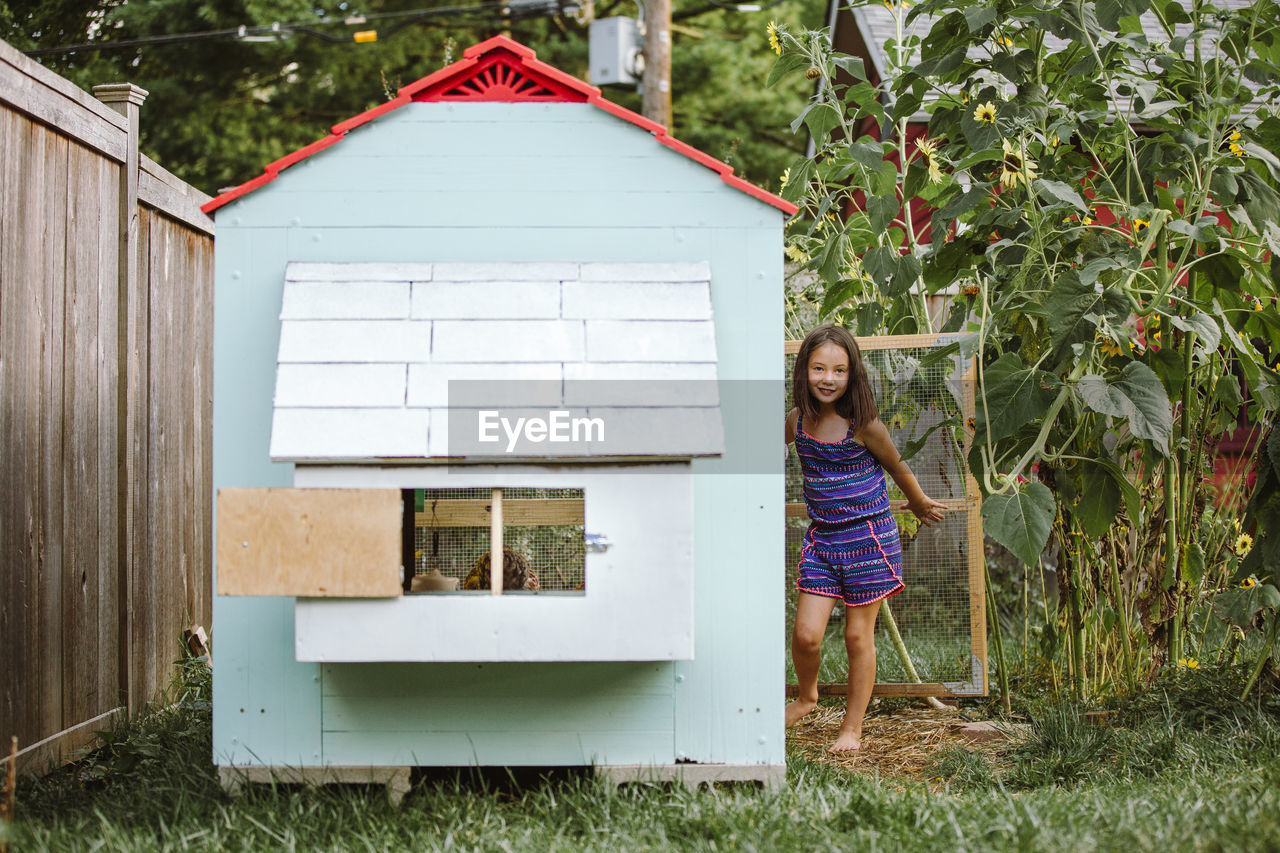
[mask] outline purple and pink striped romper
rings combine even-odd
[[[855,430],[852,422],[844,439],[833,443],[824,442],[807,435],[798,416],[795,443],[804,479],[804,496],[811,523],[804,536],[796,589],[816,595],[842,599],[849,607],[875,602],[902,591],[902,555],[897,526],[891,511],[884,470],[872,453],[854,439]]]

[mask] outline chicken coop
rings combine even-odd
[[[776,571],[785,549],[780,428],[783,407],[782,228],[794,206],[736,177],[731,169],[502,36],[469,48],[461,58],[208,203],[216,218],[213,474],[216,502],[213,759],[228,790],[262,779],[380,782],[398,801],[415,766],[589,766],[612,781],[783,780],[784,598]]]

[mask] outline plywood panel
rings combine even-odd
[[[217,563],[220,595],[283,595],[325,597],[393,597],[401,595],[401,498],[399,490],[381,489],[229,489],[218,490]]]

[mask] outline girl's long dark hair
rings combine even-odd
[[[845,349],[849,358],[849,377],[845,392],[833,404],[840,417],[849,418],[859,429],[878,417],[878,410],[856,340],[849,331],[840,326],[824,325],[812,330],[801,344],[793,370],[792,393],[794,405],[799,408],[802,420],[814,421],[818,415],[818,405],[810,391],[808,379],[808,363],[813,352],[824,344],[833,343]]]

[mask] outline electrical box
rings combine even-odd
[[[643,74],[642,37],[637,20],[624,17],[612,17],[590,21],[589,40],[590,83],[595,86],[635,84],[639,82]]]

